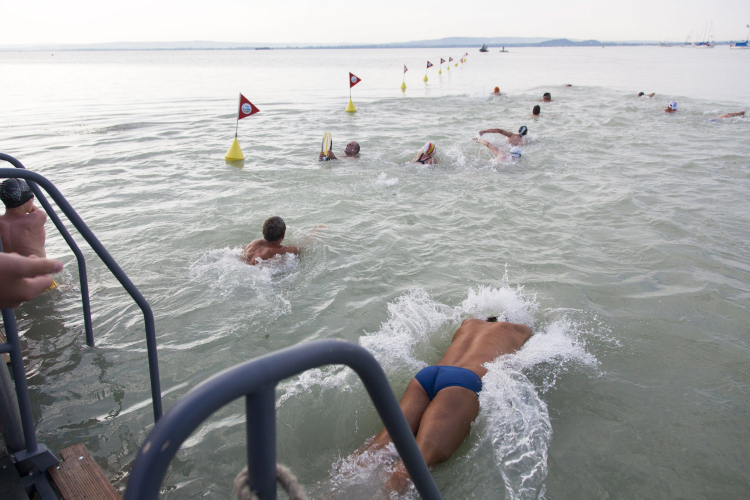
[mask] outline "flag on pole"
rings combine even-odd
[[[446,62],[445,60],[441,58],[440,60],[440,64],[442,64]]]
[[[354,86],[360,82],[362,80],[350,72],[349,74],[350,84],[350,88]]]
[[[427,68],[429,68],[433,66],[433,64],[431,62],[427,61]]]
[[[449,63],[453,61],[452,57],[449,57],[449,62],[448,60]]]
[[[238,120],[252,115],[259,112],[259,109],[254,105],[246,98],[240,93],[240,99],[238,115]]]
[[[404,65],[404,73],[405,73],[408,71],[408,67],[407,69],[406,65]]]

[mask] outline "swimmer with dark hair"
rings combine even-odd
[[[346,145],[345,152],[345,157],[349,158],[353,158],[358,156],[360,151],[360,146],[356,141],[352,141]]]
[[[541,111],[541,107],[538,105],[536,105],[533,107],[532,114],[534,117],[538,117],[539,116]]]
[[[508,141],[511,145],[518,146],[522,145],[524,140],[523,138],[527,133],[529,129],[525,126],[521,126],[518,133],[512,133],[508,131],[501,129],[490,129],[479,131],[479,135],[481,136],[487,133],[497,133],[508,137]]]
[[[499,96],[501,95],[499,87],[495,87],[493,92],[490,94],[495,96]]]
[[[491,151],[495,154],[498,161],[505,161],[509,156],[513,159],[517,159],[521,157],[522,153],[521,147],[515,146],[510,149],[510,155],[509,155],[499,147],[497,145],[493,144],[486,140],[477,138],[473,138],[472,140],[478,143],[486,146]]]
[[[545,92],[547,93],[544,93],[542,99],[541,98],[540,102],[551,102],[552,100],[551,95],[549,92]]]
[[[419,151],[419,155],[414,159],[413,163],[426,164],[437,164],[437,160],[434,158],[435,148],[436,150],[434,143],[428,142]]]
[[[297,255],[299,254],[299,248],[292,246],[282,246],[281,243],[285,236],[286,227],[284,221],[281,217],[275,216],[265,220],[262,230],[263,239],[254,240],[244,248],[243,256],[243,260],[250,265],[254,265],[263,260],[267,260],[279,255],[290,253]]]
[[[718,117],[714,118],[716,120],[721,119],[732,118],[730,117],[744,116],[746,112],[747,111],[742,111],[738,112],[735,112],[727,113]]]
[[[646,94],[643,92],[639,92],[638,97],[640,97],[644,96],[650,98],[654,97],[655,95],[655,93]]]

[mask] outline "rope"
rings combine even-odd
[[[290,500],[308,500],[303,488],[298,482],[296,478],[289,468],[281,464],[276,464],[276,476],[278,482],[288,495]],[[258,500],[257,495],[250,490],[248,481],[249,477],[247,465],[234,479],[234,490],[238,500]]]

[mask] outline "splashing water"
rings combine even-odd
[[[412,289],[388,305],[388,319],[377,332],[366,333],[359,342],[378,359],[390,377],[410,379],[417,370],[437,361],[449,344],[455,329],[464,318],[497,316],[499,320],[522,323],[532,327],[539,323],[531,339],[516,353],[505,355],[485,365],[488,371],[483,380],[483,388],[479,395],[480,413],[473,425],[468,447],[457,452],[447,466],[484,461],[490,456],[505,487],[505,497],[511,499],[544,498],[548,450],[553,433],[547,405],[540,395],[552,390],[562,374],[575,369],[592,369],[598,365],[597,359],[587,351],[584,336],[600,337],[598,330],[587,329],[564,313],[557,311],[549,318],[541,311],[535,295],[526,294],[522,286],[510,287],[506,274],[499,288],[481,285],[468,290],[466,298],[456,308],[437,302],[423,289]],[[316,485],[314,489],[321,492],[326,491],[338,498],[361,496],[383,486],[397,461],[395,450],[377,450],[336,460],[331,469],[331,478]],[[287,386],[280,403],[302,390],[312,392],[316,383],[324,389],[344,390],[357,379],[346,377],[345,370],[312,371]],[[404,497],[409,499],[417,493],[412,488]]]

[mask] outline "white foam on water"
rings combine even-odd
[[[479,285],[468,290],[466,299],[454,307],[437,302],[422,288],[413,289],[388,304],[388,318],[378,330],[360,337],[360,344],[375,356],[389,375],[407,373],[412,374],[437,360],[450,342],[450,338],[462,319],[497,316],[499,320],[525,324],[534,330],[534,336],[516,353],[503,356],[485,365],[488,370],[479,396],[480,411],[468,439],[472,445],[464,452],[453,456],[453,468],[488,460],[485,450],[490,449],[494,462],[485,467],[495,467],[500,480],[505,486],[505,497],[512,500],[544,497],[548,450],[553,433],[547,405],[541,396],[554,388],[561,375],[572,370],[597,368],[598,361],[586,348],[586,336],[609,341],[605,324],[600,334],[598,327],[570,318],[581,311],[555,309],[550,312],[541,311],[535,294],[526,293],[523,286],[510,286],[506,273],[500,287]],[[336,461],[332,466],[330,479],[317,483],[314,488],[335,498],[352,498],[366,494],[371,495],[385,483],[398,460],[393,449],[349,455]],[[288,384],[279,404],[300,391],[312,392],[325,389],[350,390],[357,377],[348,370],[325,369],[310,371]],[[412,488],[405,496],[409,499],[416,494]]]
[[[373,184],[377,187],[390,187],[398,184],[399,180],[398,178],[389,178],[386,173],[381,173]]]
[[[189,272],[189,278],[202,285],[206,285],[223,299],[244,292],[253,292],[256,296],[256,306],[263,305],[271,305],[277,316],[291,312],[291,302],[283,296],[282,285],[285,280],[290,278],[290,273],[299,265],[299,258],[291,253],[279,255],[255,265],[249,265],[241,260],[243,249],[238,247],[217,249],[207,251],[195,262],[190,265]]]

